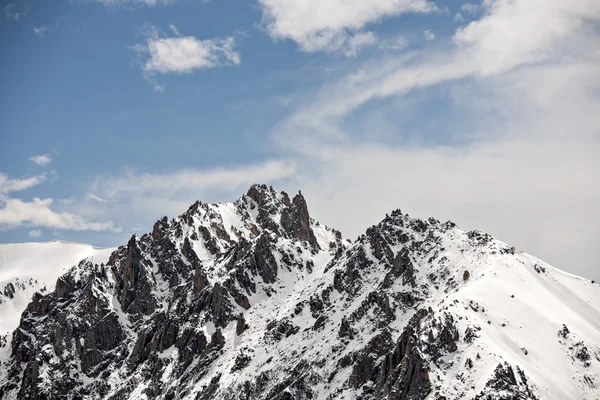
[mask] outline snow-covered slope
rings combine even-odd
[[[37,291],[44,293],[53,291],[57,278],[84,258],[89,258],[95,262],[106,262],[109,256],[115,249],[98,248],[85,244],[60,241],[55,241],[38,243],[0,244],[0,336],[13,331],[18,325],[22,313],[31,300],[33,294]]]
[[[197,202],[179,218],[158,220],[151,234],[133,238],[115,251],[106,264],[84,261],[57,280],[55,292],[35,296],[13,334],[0,349],[0,397],[40,399],[365,399],[586,399],[600,399],[600,286],[587,280],[564,273],[479,231],[464,232],[450,222],[414,219],[396,210],[352,243],[342,240],[341,234],[311,219],[304,198],[299,194],[292,199],[265,186],[255,185],[235,203],[208,204]]]

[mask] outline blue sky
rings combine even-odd
[[[354,237],[396,207],[417,216],[451,219],[466,229],[482,229],[563,269],[599,279],[595,250],[600,236],[599,177],[600,54],[598,50],[600,8],[597,2],[490,0],[479,3],[414,0],[258,0],[249,2],[174,0],[104,0],[12,1],[1,2],[0,26],[1,88],[0,107],[0,242],[62,239],[111,246],[124,243],[130,234],[147,232],[161,215],[180,215],[194,200],[223,201],[235,199],[254,182],[265,182],[292,192],[302,188],[314,217]]]

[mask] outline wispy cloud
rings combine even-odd
[[[371,46],[376,44],[378,40],[377,35],[372,32],[357,32],[356,34],[350,37],[347,41],[346,48],[344,54],[349,57],[353,57],[356,56],[359,50],[365,47]]]
[[[386,51],[397,51],[405,49],[407,47],[408,43],[407,39],[403,36],[398,36],[381,41],[379,48]]]
[[[164,90],[164,83],[160,84],[155,80],[156,74],[167,74],[174,73],[179,74],[190,73],[197,70],[209,69],[226,66],[239,65],[241,61],[240,53],[236,49],[236,41],[234,37],[216,38],[202,40],[192,36],[182,36],[176,26],[170,25],[171,31],[175,33],[176,37],[169,37],[154,27],[145,27],[145,33],[147,37],[145,44],[137,44],[131,48],[136,54],[138,62],[142,69],[145,78],[149,80],[155,89],[160,91]]]
[[[35,230],[31,230],[28,234],[28,236],[34,238],[38,238],[42,236],[42,234],[41,230],[37,229]]]
[[[179,30],[175,25],[171,24],[170,23],[169,28],[175,36],[181,36],[181,34]]]
[[[108,215],[113,216],[122,211],[117,220],[131,221],[135,218],[135,223],[142,221],[146,224],[152,224],[155,218],[164,214],[177,215],[187,209],[191,203],[199,199],[207,201],[225,198],[235,198],[253,184],[261,182],[274,183],[290,178],[296,171],[295,165],[292,161],[271,160],[260,163],[227,168],[218,168],[206,170],[189,169],[163,173],[146,173],[126,170],[122,175],[101,177],[90,187],[90,194],[107,201],[102,203],[93,200],[93,212],[101,211]]]
[[[426,40],[431,41],[435,39],[435,34],[430,30],[425,30],[424,32],[424,36]]]
[[[129,6],[133,5],[154,6],[160,4],[168,5],[176,2],[176,0],[85,0],[88,1],[101,3],[107,6]]]
[[[30,9],[29,4],[25,1],[18,1],[9,3],[3,8],[6,18],[16,21],[18,21],[22,19]]]
[[[68,205],[72,204],[76,202],[76,198],[73,196],[70,197],[61,199],[57,199],[57,202],[60,204],[64,205]]]
[[[48,28],[45,26],[43,25],[39,27],[34,27],[33,30],[34,34],[40,38],[43,38],[45,34],[45,32]]]
[[[99,203],[105,203],[109,201],[99,196],[92,193],[87,193],[86,196],[87,199],[92,200]]]
[[[466,13],[472,15],[478,13],[482,8],[482,6],[471,3],[465,3],[461,5],[461,10]]]
[[[228,190],[237,189],[258,182],[275,180],[290,176],[295,170],[294,164],[277,160],[273,160],[255,165],[245,166],[238,168],[222,168],[207,170],[200,170],[192,169],[160,174],[138,173],[130,171],[121,176],[112,178],[101,178],[94,185],[94,191],[99,194],[89,193],[89,196],[96,196],[105,200],[103,201],[117,199],[121,196],[159,195],[176,198],[183,192],[191,193],[204,191],[213,188],[218,188]]]
[[[369,33],[362,30],[367,24],[376,22],[386,17],[396,16],[407,13],[430,13],[438,10],[434,3],[426,0],[408,0],[404,1],[390,0],[372,0],[367,2],[360,0],[309,0],[305,1],[271,0],[258,0],[263,13],[262,23],[271,37],[276,40],[289,39],[297,43],[301,50],[305,52],[313,52],[320,51],[331,52],[340,51],[348,55],[356,55],[352,50],[354,42],[363,41]]]
[[[22,226],[30,226],[50,228],[55,229],[83,231],[83,230],[120,232],[120,229],[116,228],[112,222],[90,222],[78,215],[66,212],[56,212],[51,209],[53,202],[52,198],[41,199],[36,197],[30,202],[15,198],[4,198],[3,205],[0,209],[0,227],[12,228]]]
[[[31,161],[40,166],[45,166],[49,165],[52,161],[53,159],[51,154],[47,153],[46,154],[36,155],[29,158]]]
[[[21,178],[13,179],[9,178],[6,174],[0,172],[0,194],[7,194],[12,192],[16,192],[28,189],[43,183],[56,176],[54,173],[45,173],[25,178]]]

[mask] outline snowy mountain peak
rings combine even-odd
[[[102,261],[85,259],[57,279],[52,292],[36,293],[23,313],[16,331],[0,339],[0,398],[67,399],[365,399],[596,399],[600,394],[600,286],[562,272],[479,231],[464,232],[451,222],[412,218],[396,209],[352,243],[343,241],[340,233],[312,220],[302,193],[291,197],[264,185],[253,185],[247,193],[232,203],[195,203],[178,218],[158,220],[149,234],[134,236]]]

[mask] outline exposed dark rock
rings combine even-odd
[[[7,284],[6,284],[3,291],[4,295],[13,300],[15,292],[15,288],[13,284],[10,282]]]
[[[558,332],[558,336],[559,336],[566,339],[569,336],[570,332],[570,331],[564,323],[562,327]]]
[[[196,305],[198,311],[205,310],[210,310],[210,315],[213,321],[216,326],[225,327],[232,318],[231,316],[233,308],[229,299],[229,293],[220,283],[215,283],[211,290],[201,293],[197,302]]]
[[[120,292],[121,307],[122,311],[130,313],[140,313],[146,315],[150,314],[156,309],[156,304],[152,295],[152,291],[153,283],[151,278],[148,274],[142,258],[141,251],[138,245],[136,236],[132,236],[127,245],[127,256],[123,264],[120,268],[121,272],[121,280],[122,284]]]
[[[578,360],[583,362],[584,366],[589,366],[589,365],[588,361],[592,358],[587,347],[582,344],[578,346],[577,347],[577,351],[575,352],[575,356]]]
[[[268,323],[266,327],[266,331],[264,335],[264,340],[270,343],[277,342],[283,339],[295,334],[299,332],[299,327],[294,325],[292,321],[288,318],[284,318],[280,320],[274,320]]]
[[[252,359],[251,357],[243,352],[239,354],[238,354],[234,362],[234,364],[231,370],[231,372],[241,371],[243,369],[249,364]]]
[[[236,325],[236,333],[238,336],[242,334],[248,327],[244,318],[243,314],[240,314],[238,317]]]
[[[277,276],[278,270],[277,262],[271,251],[271,242],[270,235],[265,232],[260,235],[257,240],[254,249],[250,258],[250,264],[249,266],[252,271],[257,271],[265,283],[274,283]]]
[[[153,240],[159,241],[165,237],[169,226],[168,219],[166,216],[156,222],[153,227],[152,236]]]
[[[329,318],[325,315],[320,315],[315,321],[313,325],[312,329],[316,331],[321,330],[325,325],[328,319]]]
[[[351,253],[344,269],[335,270],[333,286],[337,291],[341,293],[345,292],[351,295],[356,294],[362,286],[360,275],[360,271],[368,268],[373,264],[366,255],[363,247],[360,247]]]
[[[300,191],[293,199],[290,206],[285,208],[284,209],[281,215],[281,224],[283,228],[289,235],[302,241],[308,242],[313,248],[318,248],[318,244],[310,225],[310,218],[307,205],[305,200]]]
[[[219,374],[212,378],[209,385],[197,394],[196,400],[213,400],[215,394],[219,387],[219,383],[221,375]]]
[[[546,271],[545,267],[542,266],[538,264],[535,264],[534,266],[534,270],[539,274],[544,274]]]
[[[484,388],[473,400],[485,400],[489,399],[500,400],[512,400],[516,399],[523,400],[540,400],[534,393],[533,390],[529,387],[528,380],[524,373],[519,367],[515,367],[518,375],[520,379],[518,381],[513,367],[507,363],[500,363],[497,367],[492,376],[486,384]]]
[[[310,297],[309,302],[310,309],[312,314],[314,318],[318,318],[321,312],[323,311],[324,307],[324,303],[322,299],[317,295],[314,295]]]
[[[396,277],[402,276],[402,281],[403,285],[409,284],[413,287],[416,287],[414,266],[410,258],[408,249],[404,248],[397,255],[393,262],[393,266],[392,267]]]
[[[465,331],[464,338],[465,342],[469,344],[473,343],[475,339],[476,339],[480,336],[477,333],[476,329],[475,329],[471,327],[467,327]]]
[[[338,334],[341,337],[346,337],[350,339],[353,339],[355,334],[357,333],[357,330],[352,327],[349,321],[346,317],[343,317],[341,322],[340,327]]]

